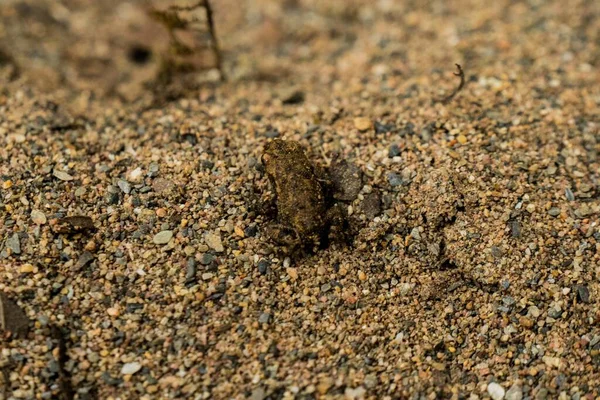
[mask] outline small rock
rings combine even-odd
[[[553,307],[548,310],[548,316],[552,318],[556,319],[560,318],[562,314],[562,310],[560,308],[556,307]]]
[[[13,252],[11,253],[17,254],[17,255],[21,253],[20,239],[18,233],[14,233],[13,235],[9,237],[6,241],[6,246]]]
[[[131,187],[130,183],[125,180],[120,179],[117,183],[118,187],[126,194],[129,194],[131,191]]]
[[[258,262],[258,270],[261,275],[265,275],[267,272],[270,265],[270,263],[268,260],[262,259]]]
[[[94,257],[89,251],[84,251],[80,256],[77,261],[73,268],[76,272],[82,269],[86,266],[92,261],[93,261]]]
[[[113,317],[117,317],[120,315],[120,311],[119,311],[118,307],[111,307],[106,310],[107,314]]]
[[[590,303],[590,295],[588,287],[584,285],[576,285],[577,299],[581,302],[586,303]]]
[[[251,224],[243,230],[246,237],[255,237],[258,232],[258,228],[257,224]]]
[[[215,261],[216,257],[213,255],[209,253],[204,253],[201,258],[200,263],[203,265],[209,265],[213,263]]]
[[[156,234],[153,238],[153,242],[158,245],[161,245],[166,244],[172,239],[173,235],[173,231],[169,230],[165,230]]]
[[[374,125],[375,131],[378,134],[383,134],[391,132],[395,130],[395,126],[391,124],[385,124],[378,121],[375,121]]]
[[[208,246],[217,252],[223,252],[224,248],[221,239],[220,233],[207,232],[205,235],[205,241]]]
[[[505,398],[507,400],[522,400],[523,396],[522,389],[521,385],[517,383],[514,383],[509,389],[506,393]]]
[[[160,165],[154,162],[150,164],[148,170],[148,176],[152,178],[158,176]]]
[[[521,231],[520,222],[516,220],[511,220],[509,223],[511,234],[512,237],[515,238],[520,238],[521,236]]]
[[[271,317],[269,313],[262,313],[259,317],[258,322],[264,324],[269,323],[271,318]]]
[[[575,199],[574,195],[571,189],[570,188],[566,188],[565,191],[565,196],[568,201],[574,201]]]
[[[362,171],[355,164],[350,163],[343,159],[336,158],[333,162],[330,168],[330,177],[335,189],[334,198],[338,200],[347,201],[353,201],[358,195],[363,186],[362,179]]]
[[[359,400],[364,398],[366,393],[366,389],[364,387],[360,386],[356,388],[346,388],[344,393],[347,400]]]
[[[264,388],[262,387],[256,387],[252,392],[249,400],[264,400],[266,396],[266,393]]]
[[[196,277],[196,262],[193,258],[189,258],[187,261],[186,266],[186,270],[185,283],[189,283],[194,281]]]
[[[359,270],[358,275],[360,281],[365,281],[367,278],[366,274],[361,270]]]
[[[298,273],[296,268],[286,268],[286,271],[290,277],[292,281],[293,281],[297,280],[298,276]]]
[[[59,219],[53,227],[53,229],[56,233],[60,233],[67,234],[93,229],[94,227],[93,221],[90,217],[84,216],[71,216]]]
[[[31,214],[31,218],[34,223],[38,225],[42,225],[46,223],[47,219],[44,213],[39,210],[32,210]]]
[[[489,383],[487,389],[488,393],[493,400],[500,400],[504,399],[505,394],[505,390],[498,384],[494,382],[490,382],[492,383]]]
[[[354,124],[355,128],[362,132],[369,130],[373,125],[371,120],[369,118],[363,117],[358,117],[354,119]]]
[[[160,178],[158,178],[153,181],[152,186],[153,190],[158,194],[167,193],[175,187],[175,184],[171,181],[166,179]]]
[[[496,258],[500,258],[502,255],[502,250],[498,247],[496,246],[492,246],[491,248],[491,252],[494,257]]]
[[[283,104],[288,105],[299,104],[303,102],[305,98],[305,93],[299,90],[288,90],[287,92],[282,94],[282,102]]]
[[[536,400],[545,400],[548,396],[548,389],[544,388],[541,388],[537,393],[535,397]]]
[[[553,217],[558,217],[556,216],[560,215],[560,209],[557,207],[553,207],[548,210],[548,214]]]
[[[401,177],[397,174],[393,172],[389,172],[387,175],[387,179],[389,184],[393,187],[401,186],[403,183],[403,181]]]
[[[381,208],[382,204],[381,197],[380,193],[378,191],[374,191],[364,196],[364,199],[362,203],[362,208],[364,213],[368,220],[371,220],[377,216],[381,213]]]
[[[396,144],[392,144],[389,149],[388,153],[388,157],[391,158],[398,156],[401,154],[401,150],[399,146]]]
[[[541,312],[537,306],[533,305],[528,308],[528,310],[527,315],[533,318],[537,318],[540,316]]]
[[[128,175],[128,179],[132,181],[133,182],[140,182],[143,176],[142,169],[139,167],[130,172]]]
[[[29,330],[29,322],[30,322],[25,313],[17,304],[10,299],[4,293],[0,292],[0,328],[5,331],[10,332],[16,337],[21,338],[26,337]]]
[[[23,264],[19,269],[20,273],[32,273],[34,270],[34,266],[31,264]]]
[[[59,179],[63,181],[71,181],[74,179],[73,176],[72,176],[65,172],[57,170],[54,170],[53,173],[54,176]]]
[[[412,229],[410,234],[412,238],[416,240],[416,241],[420,241],[421,239],[421,237],[420,232],[418,227],[416,227]]]
[[[121,374],[126,375],[132,375],[138,372],[142,367],[140,363],[138,362],[133,362],[131,363],[125,363],[122,368],[121,370]]]
[[[269,130],[265,132],[265,136],[268,138],[272,139],[277,138],[281,135],[279,131],[275,129],[276,130]]]

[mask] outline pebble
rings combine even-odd
[[[258,322],[259,320],[259,323],[265,324],[270,322],[271,317],[269,313],[262,313],[259,317]]]
[[[142,367],[140,363],[138,362],[132,362],[130,363],[126,363],[122,366],[121,373],[121,374],[126,375],[132,375],[138,372]]]
[[[343,201],[353,201],[358,195],[363,187],[362,172],[356,165],[343,159],[337,158],[332,162],[330,169],[330,177],[335,189],[334,198]]]
[[[194,281],[196,276],[196,262],[194,258],[188,258],[187,262],[186,263],[186,272],[185,279],[186,283],[188,283]]]
[[[561,214],[559,213],[561,212],[559,208],[557,207],[553,207],[548,210],[548,214],[553,217],[556,217]]]
[[[253,223],[244,229],[244,233],[246,237],[255,237],[258,232],[258,225]]]
[[[358,275],[359,280],[361,281],[365,281],[367,278],[366,274],[361,270],[359,270]]]
[[[258,262],[258,270],[261,275],[262,275],[266,274],[270,265],[270,262],[267,260],[263,259]]]
[[[31,214],[31,218],[34,223],[38,225],[42,225],[46,223],[47,219],[44,213],[39,210],[32,210]]]
[[[548,316],[552,318],[557,319],[561,317],[563,312],[562,311],[561,309],[556,306],[555,307],[551,307],[548,311]]]
[[[130,183],[125,180],[120,179],[117,183],[118,187],[122,190],[123,193],[128,194],[131,192],[131,187]]]
[[[259,386],[253,390],[249,399],[250,400],[264,400],[266,396],[266,393],[264,388]]]
[[[365,398],[366,390],[364,387],[360,386],[356,388],[346,388],[344,394],[347,400],[357,400]]]
[[[574,195],[571,189],[570,188],[566,188],[565,191],[565,196],[568,201],[574,201],[575,199]]]
[[[370,119],[365,117],[358,117],[354,119],[354,124],[355,128],[362,132],[369,130],[373,125]]]
[[[225,250],[224,249],[221,238],[220,233],[216,232],[218,233],[207,232],[205,235],[205,241],[208,246],[217,252],[222,252]]]
[[[533,305],[528,308],[528,315],[533,318],[537,318],[540,316],[541,312],[537,306]]]
[[[77,262],[74,267],[75,270],[80,270],[86,266],[94,260],[94,256],[88,251],[84,251],[80,256],[77,261]]]
[[[65,172],[57,170],[54,170],[53,173],[54,176],[59,179],[63,181],[71,181],[75,178],[74,177]]]
[[[590,303],[590,295],[588,287],[584,285],[576,285],[577,295],[577,299],[581,302],[586,303]]]
[[[128,175],[128,177],[131,181],[136,182],[140,182],[143,174],[142,171],[143,170],[139,167],[130,172]]]
[[[158,245],[161,245],[166,244],[172,239],[173,235],[173,231],[169,230],[165,230],[156,234],[153,238],[153,242]]]
[[[374,218],[381,213],[382,202],[380,193],[375,191],[364,196],[364,199],[361,206],[364,213],[368,220],[370,220]]]
[[[387,179],[389,184],[393,187],[401,186],[403,184],[403,180],[402,179],[398,174],[393,172],[389,172],[387,175]]]
[[[215,261],[216,257],[212,254],[208,253],[204,253],[201,257],[200,263],[203,265],[209,265]]]
[[[26,336],[29,330],[29,322],[30,322],[25,313],[20,307],[5,294],[0,290],[0,328],[11,333],[15,336],[21,338]]]
[[[488,393],[493,400],[500,400],[504,399],[505,394],[505,390],[498,384],[494,382],[490,382],[492,383],[489,383],[487,389]]]
[[[282,93],[282,103],[288,105],[290,105],[299,104],[303,102],[305,98],[305,93],[299,90],[287,90],[286,92]]]
[[[31,264],[24,264],[19,268],[20,273],[32,273],[34,270],[34,266]]]
[[[398,156],[401,154],[401,150],[399,146],[398,145],[394,143],[389,148],[388,153],[388,157],[391,158]]]
[[[521,385],[517,383],[514,383],[509,389],[506,393],[505,398],[507,400],[522,400],[523,397],[523,393]]]
[[[165,179],[161,178],[158,178],[153,181],[152,186],[153,190],[158,194],[167,193],[172,189],[173,189],[175,185],[172,181]]]
[[[6,241],[6,246],[15,254],[21,254],[21,250],[20,239],[18,233],[14,233],[13,235],[9,237]]]

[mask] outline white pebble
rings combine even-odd
[[[491,397],[494,400],[500,400],[504,399],[505,394],[505,390],[498,384],[494,382],[493,382],[488,385],[487,389],[488,393]]]
[[[121,374],[126,375],[132,375],[139,371],[142,367],[140,363],[138,362],[133,362],[131,363],[125,363],[122,368],[121,370]]]

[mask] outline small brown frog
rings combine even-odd
[[[274,240],[292,247],[319,246],[326,239],[329,229],[331,219],[328,214],[324,189],[314,168],[305,154],[301,145],[296,142],[276,139],[266,145],[262,160],[268,175],[275,188],[277,211],[277,225],[269,227],[270,235]]]

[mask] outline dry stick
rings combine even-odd
[[[454,75],[460,77],[460,82],[458,87],[449,95],[442,99],[438,100],[438,101],[443,103],[446,104],[450,102],[463,88],[465,84],[465,77],[464,72],[460,64],[455,64],[459,72],[455,72]]]
[[[65,365],[68,360],[66,341],[60,328],[53,324],[51,327],[52,338],[58,342],[58,361],[57,359],[59,370],[58,372],[59,376],[59,384],[60,392],[59,396],[61,400],[74,400],[74,392],[69,374],[65,369]]]
[[[212,49],[215,55],[217,64],[217,68],[219,69],[221,80],[225,82],[226,78],[222,64],[222,57],[220,49],[218,43],[215,31],[213,14],[211,6],[209,0],[204,0],[204,5],[206,10],[208,26],[211,37],[211,43]]]

